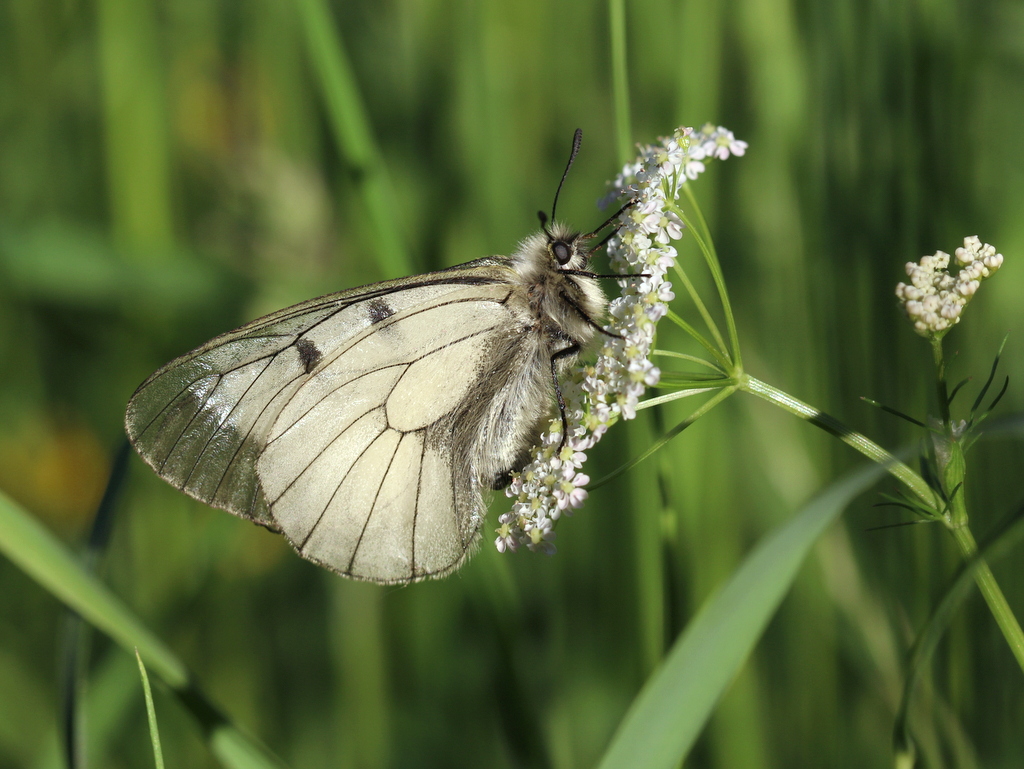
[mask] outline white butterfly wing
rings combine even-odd
[[[508,300],[514,290],[507,267],[497,260],[482,260],[474,265],[403,281],[390,282],[314,300],[264,318],[223,336],[165,366],[140,387],[130,401],[126,421],[128,433],[140,454],[165,479],[195,498],[282,531],[301,555],[348,576],[382,582],[403,582],[448,573],[462,562],[476,538],[483,511],[469,447],[455,440],[457,422],[469,405],[489,396],[488,377],[520,342],[522,325]]]

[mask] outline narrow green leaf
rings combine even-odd
[[[791,520],[761,542],[728,581],[703,607],[676,642],[660,668],[649,678],[628,711],[599,766],[603,769],[631,768],[675,769],[686,757],[715,706],[747,658],[791,584],[812,544],[855,496],[871,486],[886,470],[874,465],[832,485]]]
[[[238,730],[206,697],[196,686],[183,662],[156,636],[94,575],[82,566],[72,552],[33,517],[0,491],[0,552],[60,600],[90,623],[129,650],[134,648],[188,709],[203,730],[214,754],[228,769],[280,769],[284,765],[264,748]]]
[[[35,518],[21,509],[0,491],[0,551],[56,597],[96,627],[109,635],[127,649],[137,648],[152,669],[173,688],[186,685],[188,673],[184,665],[163,642],[148,630],[138,619],[95,575],[84,569],[72,552],[56,538]]]
[[[1021,507],[1002,524],[995,535],[979,549],[977,555],[963,566],[934,609],[918,635],[911,650],[901,701],[894,727],[894,750],[898,757],[908,756],[912,762],[915,751],[908,724],[909,710],[912,695],[934,651],[957,609],[969,592],[978,569],[1004,555],[1024,538],[1024,507]]]
[[[628,68],[626,58],[626,24],[624,0],[609,0],[610,57],[611,61],[616,143],[619,164],[625,164],[631,161],[634,153],[630,114],[631,116],[628,77]]]
[[[155,766],[159,769],[164,769],[164,764],[151,688],[145,666],[137,648],[135,654],[142,682],[147,713],[151,741],[154,753]]]
[[[381,153],[376,144],[353,71],[325,0],[300,0],[299,7],[313,69],[317,74],[329,120],[339,150],[359,185],[372,233],[371,241],[376,250],[379,265],[387,278],[403,277],[414,272],[400,236],[400,230],[393,212],[396,205],[395,195]]]
[[[630,460],[600,479],[589,484],[588,488],[592,490],[604,485],[642,462],[660,449],[720,402],[735,392],[735,387],[728,387],[722,389],[696,409],[691,415],[667,431],[637,456]],[[668,399],[664,398],[650,398],[642,402],[638,408],[645,408]],[[682,397],[681,393],[676,395],[672,399],[676,396]]]

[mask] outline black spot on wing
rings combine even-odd
[[[304,337],[297,340],[296,347],[299,355],[300,361],[304,368],[305,373],[309,374],[316,366],[322,358],[322,353],[310,339]]]
[[[375,298],[368,303],[368,312],[371,323],[379,323],[394,315],[395,311],[381,298]]]

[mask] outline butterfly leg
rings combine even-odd
[[[562,428],[562,435],[559,447],[559,452],[564,446],[567,438],[568,430],[568,422],[565,407],[564,399],[559,383],[557,371],[557,362],[561,359],[577,355],[580,351],[580,345],[574,342],[567,347],[552,354],[551,359],[551,373],[561,418]]]
[[[572,308],[583,321],[600,333],[618,339],[626,339],[623,336],[607,330],[593,320],[568,293],[560,290],[560,297],[568,306]]]

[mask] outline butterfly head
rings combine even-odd
[[[549,226],[547,218],[543,212],[539,212],[544,237],[546,241],[544,248],[555,269],[582,270],[587,268],[591,251],[585,246],[589,238],[559,223],[553,222]]]

